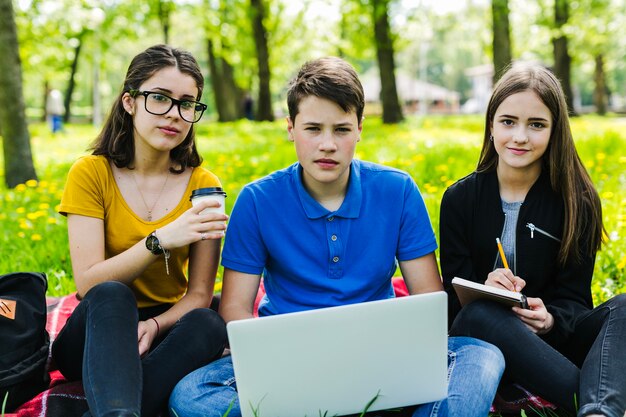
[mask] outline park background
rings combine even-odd
[[[167,43],[190,50],[199,59],[207,81],[202,101],[210,107],[197,126],[198,146],[206,167],[219,176],[227,192],[228,213],[242,185],[296,161],[295,153],[286,136],[285,93],[287,82],[304,61],[326,55],[342,56],[359,70],[366,90],[366,120],[356,157],[404,169],[414,177],[426,201],[433,226],[438,231],[439,203],[445,187],[472,171],[477,162],[484,129],[483,111],[493,82],[510,62],[526,61],[539,62],[554,70],[568,95],[574,135],[579,152],[600,193],[608,239],[597,259],[593,285],[594,302],[598,303],[625,290],[626,161],[626,0],[441,0],[437,1],[403,0],[147,0],[0,0],[0,128],[3,150],[0,160],[0,273],[29,270],[48,273],[50,295],[63,295],[74,291],[65,219],[56,212],[70,165],[88,149],[119,90],[130,58],[154,43]],[[50,89],[60,89],[65,98],[64,130],[52,136],[45,119],[45,97]],[[243,103],[249,95],[253,102],[253,115],[245,115]]]

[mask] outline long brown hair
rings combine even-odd
[[[542,168],[548,171],[552,189],[561,195],[565,208],[563,232],[559,254],[559,261],[562,265],[569,259],[579,261],[582,255],[593,255],[600,249],[605,232],[602,220],[602,210],[599,196],[576,150],[570,126],[567,106],[564,93],[558,79],[549,70],[538,65],[522,65],[512,67],[503,75],[495,86],[487,108],[483,144],[476,172],[489,172],[497,168],[498,156],[493,143],[490,139],[491,129],[497,109],[506,98],[514,94],[526,91],[533,91],[551,112],[553,122],[548,146],[542,158]],[[588,239],[588,245],[579,244],[584,239]],[[583,247],[587,248],[587,253],[583,253]]]
[[[131,167],[135,152],[133,136],[133,123],[132,116],[125,111],[122,102],[122,96],[131,90],[138,89],[142,83],[153,76],[157,71],[170,67],[176,67],[184,74],[191,76],[194,80],[198,89],[196,100],[200,100],[204,85],[204,78],[196,60],[189,52],[165,45],[155,45],[136,55],[129,65],[122,90],[113,104],[111,110],[102,130],[90,147],[94,155],[103,155],[112,161],[118,168]],[[181,173],[188,167],[197,167],[203,161],[196,148],[194,127],[193,123],[183,142],[170,151],[170,158],[178,168],[169,168],[173,173]]]

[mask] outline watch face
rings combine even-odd
[[[158,238],[153,234],[152,234],[147,237],[146,242],[146,247],[154,254],[161,254],[163,251],[161,247],[160,246]]]

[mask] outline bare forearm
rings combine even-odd
[[[74,270],[74,274],[78,293],[82,296],[93,287],[101,283],[109,281],[117,281],[129,285],[150,265],[160,257],[165,255],[154,255],[145,248],[145,239],[143,239],[127,250],[115,256],[97,263],[81,271]]]

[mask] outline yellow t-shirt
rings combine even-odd
[[[69,172],[59,210],[62,215],[75,214],[103,219],[105,232],[105,255],[107,259],[125,251],[155,230],[169,224],[192,206],[189,199],[192,191],[197,188],[221,186],[218,178],[212,172],[200,167],[194,168],[184,195],[176,207],[163,218],[150,222],[144,220],[135,214],[126,203],[115,181],[112,170],[106,157],[90,155],[81,158],[74,163]],[[187,279],[186,275],[189,253],[189,246],[171,250],[171,256],[168,261],[170,274],[166,274],[164,255],[159,256],[130,286],[134,293],[139,308],[165,303],[176,303],[184,294],[187,287]]]

